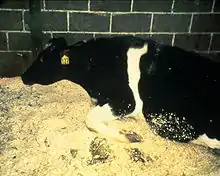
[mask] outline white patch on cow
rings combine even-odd
[[[103,105],[105,106],[97,106],[91,110],[87,116],[86,120],[86,124],[88,128],[89,129],[105,136],[121,142],[125,142],[128,143],[130,142],[126,137],[125,135],[121,133],[118,129],[110,128],[107,123],[111,121],[115,120],[119,117],[113,115],[111,108],[108,104]],[[139,66],[140,62],[140,59],[143,54],[147,53],[148,49],[148,44],[146,44],[141,48],[129,48],[127,54],[128,62],[127,60],[128,65],[127,72],[128,73],[129,85],[133,92],[134,98],[136,103],[135,110],[130,114],[127,116],[131,116],[131,115],[135,116],[139,113],[143,111],[142,110],[143,103],[139,96],[138,83],[140,79],[140,70]]]
[[[214,138],[214,139],[209,138],[206,134],[202,134],[204,135],[199,136],[197,139],[192,141],[192,143],[203,145],[207,146],[214,149],[215,148],[220,149],[220,141]]]
[[[120,142],[124,142],[129,143],[129,140],[122,134],[120,134],[120,131],[116,129],[108,127],[107,124],[109,122],[117,119],[118,117],[113,115],[111,109],[111,107],[107,104],[103,105],[105,106],[97,106],[92,109],[87,116],[86,121],[87,128],[100,134],[113,139]]]
[[[132,90],[136,104],[135,109],[132,113],[133,114],[129,114],[129,116],[131,115],[136,116],[137,114],[142,112],[142,108],[143,104],[142,99],[141,101],[138,88],[138,84],[140,79],[140,60],[142,55],[146,53],[147,53],[148,49],[148,45],[147,43],[141,48],[129,48],[127,54],[127,66],[128,64],[127,71],[128,75],[129,85]]]

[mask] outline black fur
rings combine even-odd
[[[132,112],[135,107],[135,103],[133,93],[128,85],[127,62],[127,51],[129,47],[142,47],[144,43],[148,43],[148,52],[141,57],[140,65],[141,77],[139,84],[139,92],[144,104],[143,107],[143,113],[148,123],[155,129],[158,134],[169,139],[181,142],[187,142],[205,133],[210,137],[220,139],[219,121],[220,115],[220,109],[218,103],[220,99],[220,63],[216,62],[192,52],[186,51],[180,48],[161,44],[149,39],[143,39],[131,36],[92,39],[86,42],[81,41],[70,46],[67,45],[62,38],[52,39],[52,43],[21,77],[25,84],[31,84],[35,83],[47,85],[63,79],[66,79],[81,85],[89,94],[92,97],[97,99],[97,105],[102,105],[109,103],[116,115],[123,116]],[[60,65],[60,59],[64,53],[70,57],[70,65]],[[159,126],[152,122],[157,118],[162,119],[166,122]]]

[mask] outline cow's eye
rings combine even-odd
[[[43,57],[41,57],[40,60],[41,63],[45,62],[43,61]]]

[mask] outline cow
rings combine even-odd
[[[120,36],[93,38],[87,41],[81,41],[68,45],[64,38],[52,38],[36,60],[33,63],[21,76],[23,83],[27,85],[39,84],[44,85],[48,85],[61,80],[68,80],[78,84],[85,89],[91,98],[96,100],[94,108],[88,114],[85,121],[88,128],[98,133],[122,142],[141,142],[130,136],[117,129],[111,128],[105,124],[111,121],[122,118],[136,116],[140,113],[144,115],[146,121],[157,134],[164,138],[174,141],[188,143],[200,138],[207,145],[212,148],[220,148],[220,131],[219,127],[220,109],[218,102],[220,99],[220,62],[215,62],[210,59],[192,51],[188,51],[176,46],[165,45],[150,38],[141,38],[129,35],[127,36]]]

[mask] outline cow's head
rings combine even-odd
[[[49,41],[49,42],[45,48],[39,55],[37,59],[31,65],[21,76],[23,83],[28,85],[37,84],[48,85],[60,80],[63,79],[63,68],[64,68],[61,61],[64,52],[67,47],[67,43],[65,39],[63,38],[54,38]],[[67,62],[69,61],[65,61],[65,57],[63,62]]]

